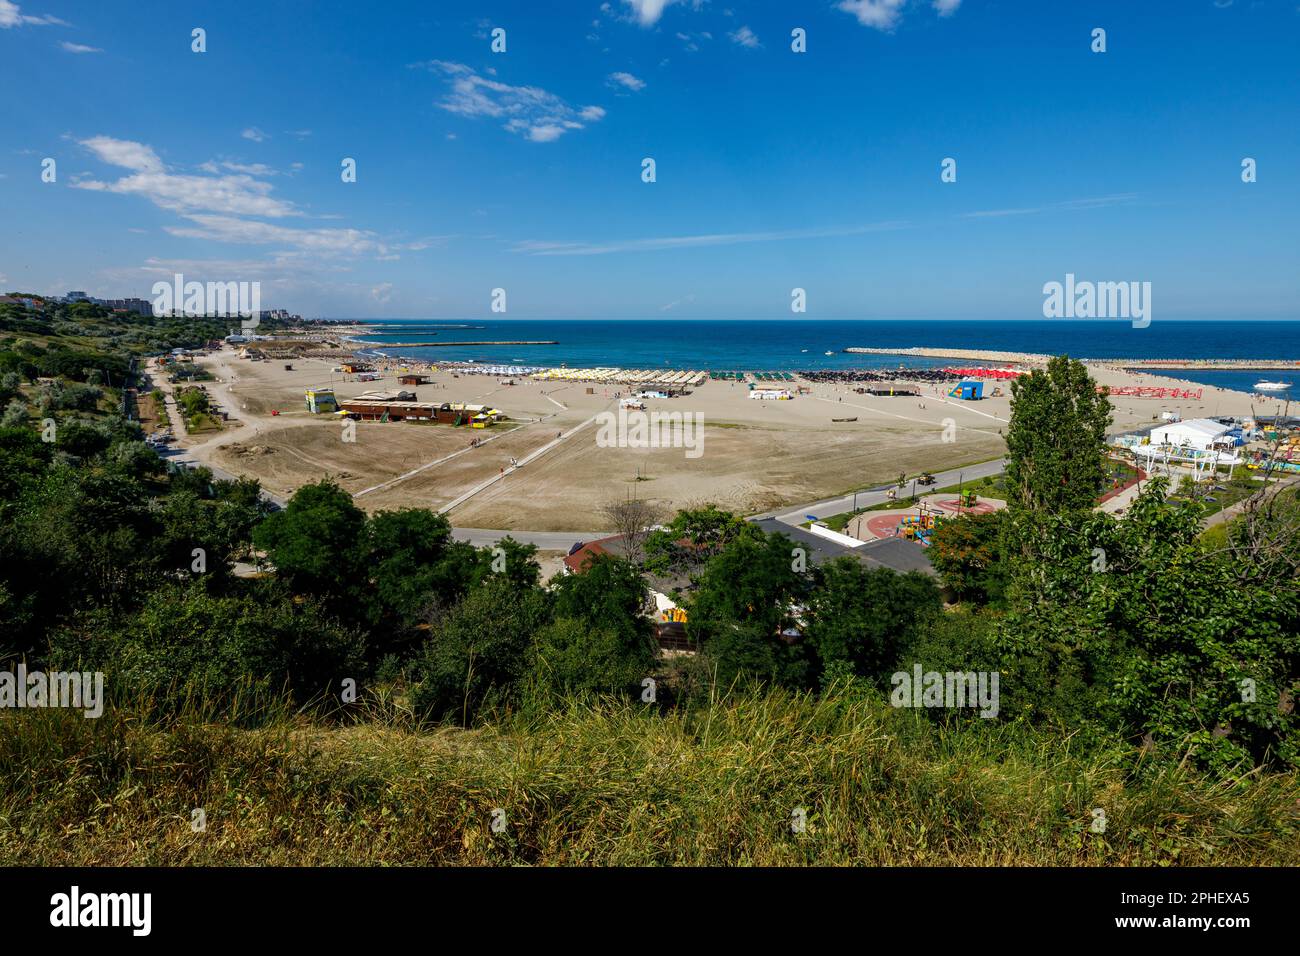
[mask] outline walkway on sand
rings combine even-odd
[[[498,482],[503,481],[506,476],[540,457],[595,421],[600,413],[597,413],[519,460],[518,463],[477,484],[439,509],[439,514],[446,514],[487,488]]]

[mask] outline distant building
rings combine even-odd
[[[147,300],[136,298],[121,298],[119,299],[95,300],[96,304],[100,304],[114,311],[126,311],[141,315],[153,315],[153,304]]]
[[[0,305],[11,304],[20,305],[28,309],[36,310],[44,307],[44,300],[37,297],[16,295],[4,295],[0,297]]]

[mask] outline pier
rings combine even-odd
[[[906,356],[932,358],[955,359],[986,362],[1013,363],[1023,365],[1045,365],[1052,356],[1029,353],[968,349],[915,347],[895,349],[868,347],[850,347],[842,350],[846,353]]]

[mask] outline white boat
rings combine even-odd
[[[1280,391],[1291,387],[1292,383],[1288,382],[1260,381],[1255,384],[1255,388],[1262,391]]]
[[[823,354],[830,356],[834,355],[834,351],[827,351]]]

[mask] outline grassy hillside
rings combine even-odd
[[[914,713],[894,710],[873,694],[841,690],[820,698],[779,691],[741,696],[698,709],[658,714],[637,703],[576,703],[534,718],[511,718],[495,729],[415,731],[402,718],[371,713],[347,726],[281,715],[256,730],[206,722],[198,712],[163,724],[115,709],[96,721],[60,711],[10,712],[0,719],[0,831],[0,864],[541,865],[623,864],[898,865],[1300,865],[1300,781],[1295,774],[1212,781],[1170,762],[1134,771],[1120,753],[1088,752],[1073,737],[1040,735],[1017,725],[976,721],[956,729],[939,729]],[[206,809],[206,831],[192,832],[191,810]],[[1106,811],[1105,833],[1092,833],[1093,807]],[[795,808],[806,810],[806,832],[791,832]],[[505,810],[505,832],[491,832],[492,812]]]

